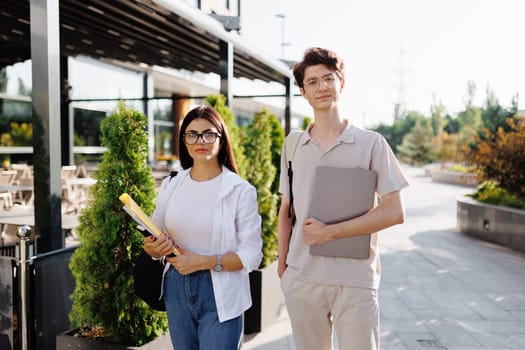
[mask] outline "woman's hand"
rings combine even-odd
[[[210,262],[216,258],[213,257],[198,255],[192,252],[183,250],[178,248],[182,254],[174,257],[168,257],[167,260],[179,273],[183,275],[187,275],[197,271],[202,270],[210,269]]]
[[[160,258],[164,256],[170,255],[173,251],[174,244],[170,236],[164,233],[163,235],[156,239],[153,235],[144,238],[144,245],[143,247],[147,254],[155,258]]]

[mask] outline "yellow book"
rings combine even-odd
[[[124,205],[124,210],[142,227],[157,238],[161,236],[162,232],[144,212],[141,208],[127,193],[123,193],[119,198]],[[173,252],[178,255],[181,255],[180,251],[176,248],[173,248]]]

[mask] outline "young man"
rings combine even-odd
[[[396,158],[384,138],[378,133],[357,128],[341,117],[338,106],[340,95],[344,86],[344,63],[335,52],[320,48],[311,48],[305,52],[303,60],[294,66],[294,76],[303,96],[313,108],[314,121],[300,137],[297,143],[285,142],[282,153],[280,187],[282,197],[279,215],[279,263],[278,270],[290,317],[297,350],[332,349],[332,327],[335,331],[339,349],[379,349],[379,311],[377,293],[380,277],[380,263],[377,248],[377,232],[388,227],[404,222],[404,210],[400,190],[408,185]],[[362,216],[336,224],[329,225],[307,216],[315,169],[320,165],[343,167],[355,167],[377,171],[376,193],[380,204]],[[371,235],[369,259],[360,259],[311,255],[308,246],[355,235]],[[289,180],[287,173],[287,147],[295,147],[292,160],[293,176],[293,208],[297,219],[292,231],[292,220],[289,216],[290,199]]]

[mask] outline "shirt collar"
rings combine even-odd
[[[345,124],[345,128],[340,136],[337,138],[336,143],[344,142],[347,143],[352,144],[355,142],[354,137],[355,127],[346,119],[342,120]],[[301,139],[300,143],[304,145],[308,142],[312,141],[312,137],[310,135],[310,131],[314,125],[314,121],[307,126],[306,131],[301,138]]]

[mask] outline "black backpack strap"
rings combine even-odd
[[[290,200],[290,204],[288,210],[288,217],[293,219],[292,220],[292,227],[294,226],[295,222],[295,213],[293,207],[293,201],[294,203],[293,196],[292,186],[293,184],[293,175],[292,162],[290,159],[288,162],[288,174],[290,194],[289,193]]]
[[[289,188],[290,204],[288,210],[288,215],[292,220],[292,228],[294,225],[296,220],[295,213],[293,205],[293,192],[292,188],[293,182],[293,172],[292,161],[294,157],[297,147],[304,132],[302,131],[295,131],[290,133],[286,139],[287,143],[286,148],[286,158],[288,166],[288,173],[287,171],[289,182]],[[293,148],[289,147],[292,142]]]
[[[178,173],[178,171],[171,171],[169,177],[170,175],[170,180],[168,181],[171,181],[173,177],[175,177]]]

